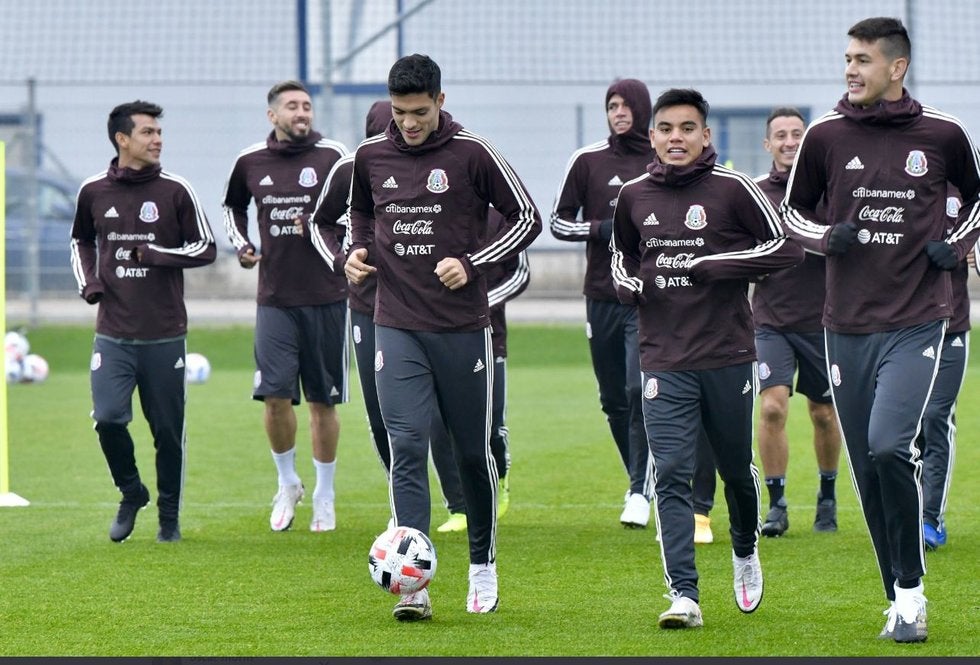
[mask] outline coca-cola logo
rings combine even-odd
[[[657,256],[655,264],[657,268],[676,269],[686,269],[691,261],[694,257],[694,253],[682,253],[672,256],[662,253]]]
[[[270,220],[277,221],[291,221],[296,218],[303,215],[304,209],[302,206],[293,206],[286,208],[273,208],[270,212]]]
[[[858,216],[859,220],[888,223],[900,223],[904,222],[904,207],[892,206],[881,208],[876,208],[866,205],[861,210]]]
[[[115,255],[115,259],[118,261],[126,261],[131,259],[131,250],[127,250],[123,248],[117,248]]]
[[[393,225],[393,233],[401,235],[411,235],[415,236],[422,235],[434,235],[433,220],[418,220],[410,222],[405,222],[401,220],[397,220]]]

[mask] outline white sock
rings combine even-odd
[[[272,452],[272,456],[276,465],[278,472],[278,481],[280,486],[287,485],[297,485],[301,484],[301,480],[295,470],[295,447],[288,451],[281,453]]]
[[[329,502],[334,502],[334,478],[336,462],[321,462],[315,459],[313,461],[316,473],[316,484],[313,495],[316,499],[323,499]]]

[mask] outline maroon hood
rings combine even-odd
[[[903,88],[903,95],[899,100],[893,101],[881,100],[873,105],[866,107],[856,106],[849,101],[846,92],[835,108],[835,109],[843,115],[857,122],[872,124],[901,126],[909,124],[919,118],[922,113],[921,104],[911,97],[907,90]]]
[[[681,187],[692,183],[710,174],[717,160],[717,153],[710,143],[693,162],[684,166],[679,166],[663,163],[657,155],[647,167],[647,171],[653,181],[672,187]]]
[[[462,128],[460,124],[454,121],[451,115],[445,111],[440,111],[440,117],[437,129],[431,133],[421,145],[411,146],[406,143],[400,131],[394,123],[389,124],[386,130],[386,134],[399,150],[411,154],[422,154],[440,148],[450,141]]]
[[[609,143],[615,153],[644,153],[652,150],[649,135],[649,130],[652,117],[652,104],[648,88],[643,82],[636,79],[619,79],[610,85],[605,96],[604,109],[608,106],[609,99],[615,94],[619,94],[630,109],[633,116],[633,124],[630,130],[622,135],[617,135],[611,131]]]
[[[385,132],[389,124],[393,121],[390,100],[379,100],[372,105],[366,117],[366,123],[365,136],[370,137]]]

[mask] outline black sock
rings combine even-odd
[[[897,587],[904,589],[915,589],[920,585],[921,581],[921,577],[918,577],[907,580],[897,580]]]
[[[768,477],[764,480],[769,494],[770,500],[769,504],[771,508],[778,505],[785,506],[784,496],[785,476],[778,476],[774,477]]]
[[[822,471],[820,473],[820,499],[825,500],[830,499],[835,500],[835,483],[837,475],[837,471],[828,472]]]

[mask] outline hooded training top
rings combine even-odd
[[[826,289],[826,270],[824,257],[807,252],[802,262],[797,266],[772,273],[754,286],[751,302],[755,327],[795,333],[823,332],[822,318]],[[777,170],[774,164],[769,174],[755,178],[756,182],[774,206],[778,207],[785,195],[789,172]]]
[[[755,360],[754,329],[747,293],[749,279],[798,264],[803,258],[803,248],[785,236],[773,206],[750,177],[716,164],[716,153],[710,144],[694,162],[682,167],[666,165],[657,158],[648,166],[647,173],[623,185],[614,216],[612,272],[621,302],[638,302],[641,370],[648,371],[681,371],[715,369]]]
[[[646,85],[634,79],[624,79],[613,83],[606,92],[605,104],[615,93],[621,96],[633,115],[633,125],[629,132],[619,135],[612,131],[607,139],[586,146],[574,152],[568,163],[557,193],[550,219],[550,231],[558,240],[586,242],[586,267],[583,292],[586,297],[597,300],[616,302],[617,298],[610,270],[611,256],[608,243],[600,239],[599,230],[601,222],[612,218],[620,188],[625,182],[642,174],[655,155],[648,132],[652,114],[652,106]]]
[[[541,231],[541,218],[526,188],[497,150],[487,140],[462,128],[446,111],[440,111],[439,125],[420,146],[408,146],[393,121],[384,134],[365,139],[355,153],[350,202],[351,251],[368,248],[367,263],[376,266],[377,288],[375,323],[401,329],[436,332],[470,332],[489,326],[489,309],[485,271],[521,253]],[[449,256],[461,261],[470,281],[455,291],[443,286],[435,272],[436,263]],[[497,234],[489,233],[488,209],[491,204],[504,216],[503,227]]]
[[[314,208],[331,168],[347,151],[343,145],[312,131],[303,142],[278,141],[273,130],[264,143],[257,143],[243,150],[236,159],[227,182],[223,199],[224,226],[230,241],[240,256],[250,249],[263,256],[258,265],[257,303],[264,306],[287,307],[321,305],[341,301],[347,297],[346,280],[342,270],[338,273],[323,269],[323,260],[303,231],[303,226],[294,225],[294,219],[301,216],[306,222]],[[254,199],[257,211],[257,224],[261,249],[257,251],[248,234],[248,205]]]
[[[135,170],[118,167],[118,159],[114,158],[107,170],[87,179],[79,190],[70,243],[71,266],[82,298],[101,293],[95,327],[97,333],[116,339],[146,341],[178,338],[186,335],[187,326],[182,269],[207,265],[215,260],[216,248],[212,231],[195,192],[187,181],[156,166]],[[137,260],[137,247],[142,258]]]
[[[980,233],[980,164],[973,142],[957,118],[918,103],[904,91],[901,100],[880,102],[868,108],[854,106],[844,96],[834,109],[812,123],[802,139],[781,210],[789,233],[810,251],[825,253],[832,224],[852,221],[859,229],[857,239],[843,255],[827,257],[827,292],[822,323],[829,329],[838,333],[863,334],[893,330],[954,316],[949,273],[933,266],[924,251],[928,241],[945,240],[962,260]],[[946,203],[947,181],[957,187],[964,201],[955,224],[947,236]],[[826,198],[828,226],[816,218],[812,211],[822,196]]]

